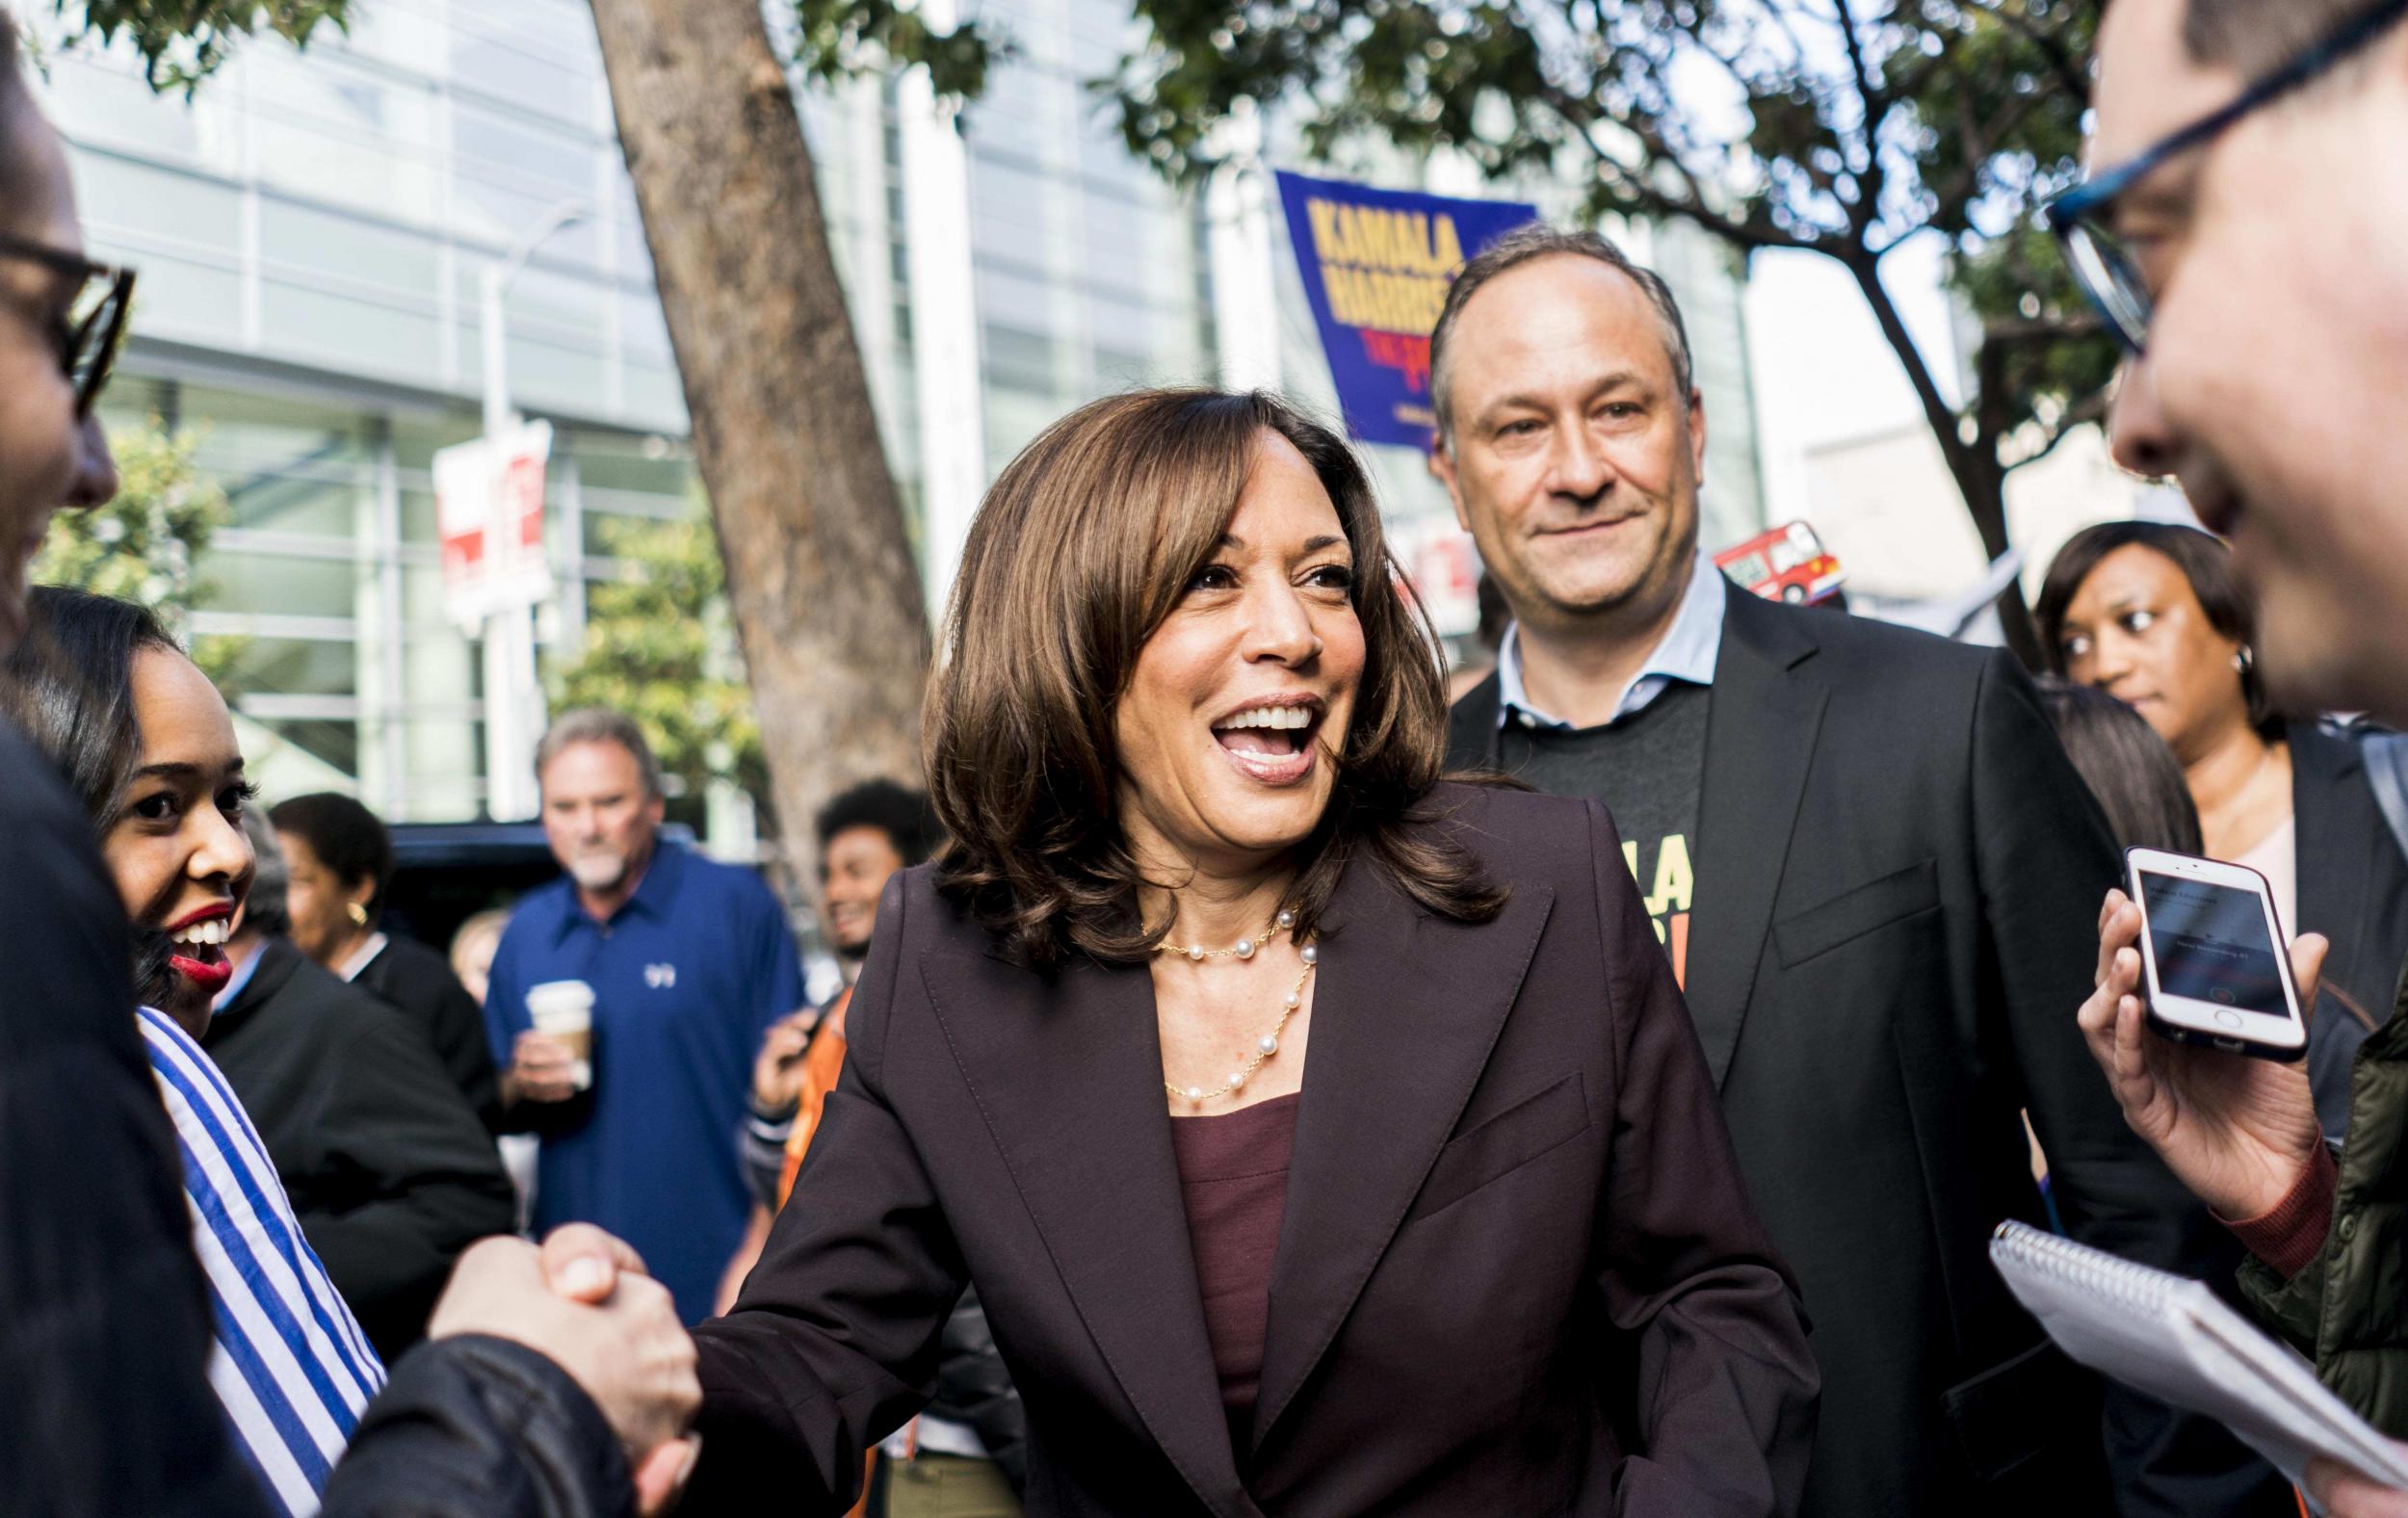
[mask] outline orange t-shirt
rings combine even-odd
[[[784,1163],[777,1189],[777,1204],[782,1208],[793,1188],[801,1160],[819,1124],[827,1095],[837,1084],[847,1047],[844,1035],[845,1016],[851,992],[850,986],[835,999],[820,1024],[802,1058],[803,1082],[798,1094],[798,1107],[786,1146]]]

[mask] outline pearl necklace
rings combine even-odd
[[[1288,994],[1272,1029],[1256,1040],[1254,1052],[1243,1066],[1229,1073],[1218,1087],[1208,1090],[1196,1086],[1180,1087],[1165,1081],[1163,1086],[1167,1095],[1196,1105],[1239,1091],[1260,1067],[1278,1051],[1286,1023],[1300,1007],[1304,987],[1317,966],[1318,953],[1316,945],[1305,944],[1298,949],[1302,969],[1296,984]]]
[[[1242,936],[1232,948],[1209,950],[1199,944],[1180,946],[1166,942],[1157,945],[1156,952],[1179,955],[1196,963],[1209,958],[1233,957],[1243,960],[1250,959],[1259,949],[1267,945],[1281,931],[1293,929],[1296,920],[1293,911],[1281,909],[1259,936],[1249,938]]]

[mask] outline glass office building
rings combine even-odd
[[[134,338],[104,406],[114,426],[157,420],[196,439],[199,463],[233,507],[201,563],[194,631],[242,639],[230,684],[247,748],[270,794],[346,788],[397,821],[471,818],[484,801],[481,649],[444,615],[431,467],[435,451],[480,432],[482,275],[548,218],[574,218],[537,247],[507,294],[509,390],[517,408],[554,424],[551,548],[563,593],[538,620],[548,650],[574,649],[583,635],[583,587],[616,570],[600,553],[604,523],[686,512],[693,475],[680,389],[613,121],[589,11],[578,0],[370,0],[346,37],[329,31],[303,52],[270,39],[250,44],[192,101],[150,93],[131,54],[75,49],[48,59],[44,103],[67,139],[92,254],[141,269]],[[1287,249],[1263,238],[1233,252],[1208,197],[1176,195],[1125,150],[1084,82],[1107,71],[1129,37],[1127,13],[1108,0],[991,0],[981,16],[1007,32],[1013,51],[956,126],[905,79],[803,92],[834,249],[869,365],[887,450],[940,589],[976,490],[1043,425],[1079,402],[1133,383],[1264,380],[1231,371],[1226,286],[1272,284]],[[1715,414],[1715,517],[1759,515],[1735,280],[1711,255],[1678,272]],[[1277,382],[1326,394],[1302,305],[1275,299]],[[1444,504],[1409,456],[1379,464],[1394,510],[1426,516]]]

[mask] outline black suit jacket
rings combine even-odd
[[[212,1021],[203,1043],[256,1125],[309,1242],[379,1351],[389,1362],[424,1336],[427,1320],[458,1254],[479,1237],[512,1230],[515,1194],[490,1138],[415,1028],[392,1008],[308,960],[285,939],[269,938],[248,984]]]
[[[421,1030],[444,1069],[490,1131],[498,1130],[501,1112],[497,1078],[481,1008],[454,973],[444,956],[416,940],[391,935],[383,948],[351,981],[400,1011]]]
[[[2298,921],[2288,929],[2324,934],[2331,944],[2322,974],[2323,984],[2343,991],[2377,1025],[2389,1018],[2399,984],[2403,957],[2408,957],[2408,865],[2369,788],[2359,743],[2308,722],[2294,722],[2286,729],[2292,763]],[[2320,1119],[2328,1135],[2338,1140],[2347,1129],[2351,1062],[2369,1027],[2333,996],[2321,996],[2312,1017],[2308,1063]]]
[[[2109,1504],[2096,1384],[2050,1347],[1987,1261],[1987,1238],[2001,1219],[2045,1220],[2017,1112],[2028,1108],[2051,1165],[2055,1198],[2073,1236],[2133,1259],[2230,1278],[2232,1247],[2127,1126],[2081,1040],[2074,1013],[2092,986],[2098,906],[2121,867],[2104,822],[2010,657],[1827,612],[1793,611],[1736,592],[1729,599],[1708,725],[1686,992],[1754,1198],[1804,1292],[1825,1391],[1806,1511],[1819,1515],[2098,1511]],[[2273,1499],[2269,1471],[2212,1430],[2173,1422],[2134,1401],[2112,1410],[2120,1485],[2154,1463],[2155,1491],[2126,1494],[2126,1510],[2203,1511]],[[1499,689],[1493,675],[1453,709],[1450,758],[1457,767],[1493,767],[1499,755]]]
[[[1703,1060],[1601,808],[1525,793],[1443,787],[1429,804],[1513,894],[1498,920],[1474,927],[1420,913],[1367,861],[1347,872],[1326,922],[1257,1404],[1248,1448],[1233,1451],[1206,1332],[1171,1141],[1148,969],[1075,961],[1050,980],[1006,962],[917,867],[888,885],[872,955],[849,1010],[849,1059],[795,1189],[732,1315],[697,1328],[705,1399],[693,1511],[743,1511],[772,1490],[801,1513],[841,1511],[858,1479],[861,1450],[929,1396],[945,1311],[971,1278],[1028,1413],[1028,1512],[1118,1518],[1775,1513],[1793,1509],[1811,1435],[1816,1377],[1790,1286],[1746,1206]]]

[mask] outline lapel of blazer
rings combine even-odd
[[[1710,708],[1699,820],[1698,900],[1688,956],[1687,1001],[1715,1085],[1722,1086],[1733,1060],[1790,848],[1828,692],[1806,664],[1819,650],[1807,615],[1769,605],[1737,589],[1729,597]]]
[[[2326,984],[2346,984],[2352,977],[2356,948],[2365,937],[2360,915],[2377,899],[2372,877],[2376,847],[2388,834],[2363,776],[2363,757],[2354,742],[2319,731],[2312,721],[2287,723],[2286,736],[2291,756],[2295,858],[2317,861],[2317,868],[2297,871],[2295,920],[2283,925],[2293,935],[2310,929],[2327,935],[2333,945],[2323,972]],[[2350,805],[2362,795],[2369,800],[2363,807]],[[2379,1020],[2380,1008],[2369,1008]]]
[[[1494,770],[1501,766],[1500,718],[1502,709],[1501,679],[1494,669],[1465,694],[1449,710],[1447,768],[1452,771]]]
[[[1077,960],[1050,981],[989,955],[929,955],[920,972],[948,1043],[1080,1317],[1150,1434],[1209,1509],[1222,1515],[1255,1515],[1239,1482],[1203,1315],[1169,1127],[1150,977],[1144,965],[1107,967]]]
[[[1327,1350],[1468,1103],[1525,975],[1554,901],[1551,887],[1524,883],[1492,924],[1471,926],[1427,916],[1364,861],[1348,868],[1324,925],[1302,1096],[1269,1294],[1269,1315],[1251,1443],[1257,1451]]]

